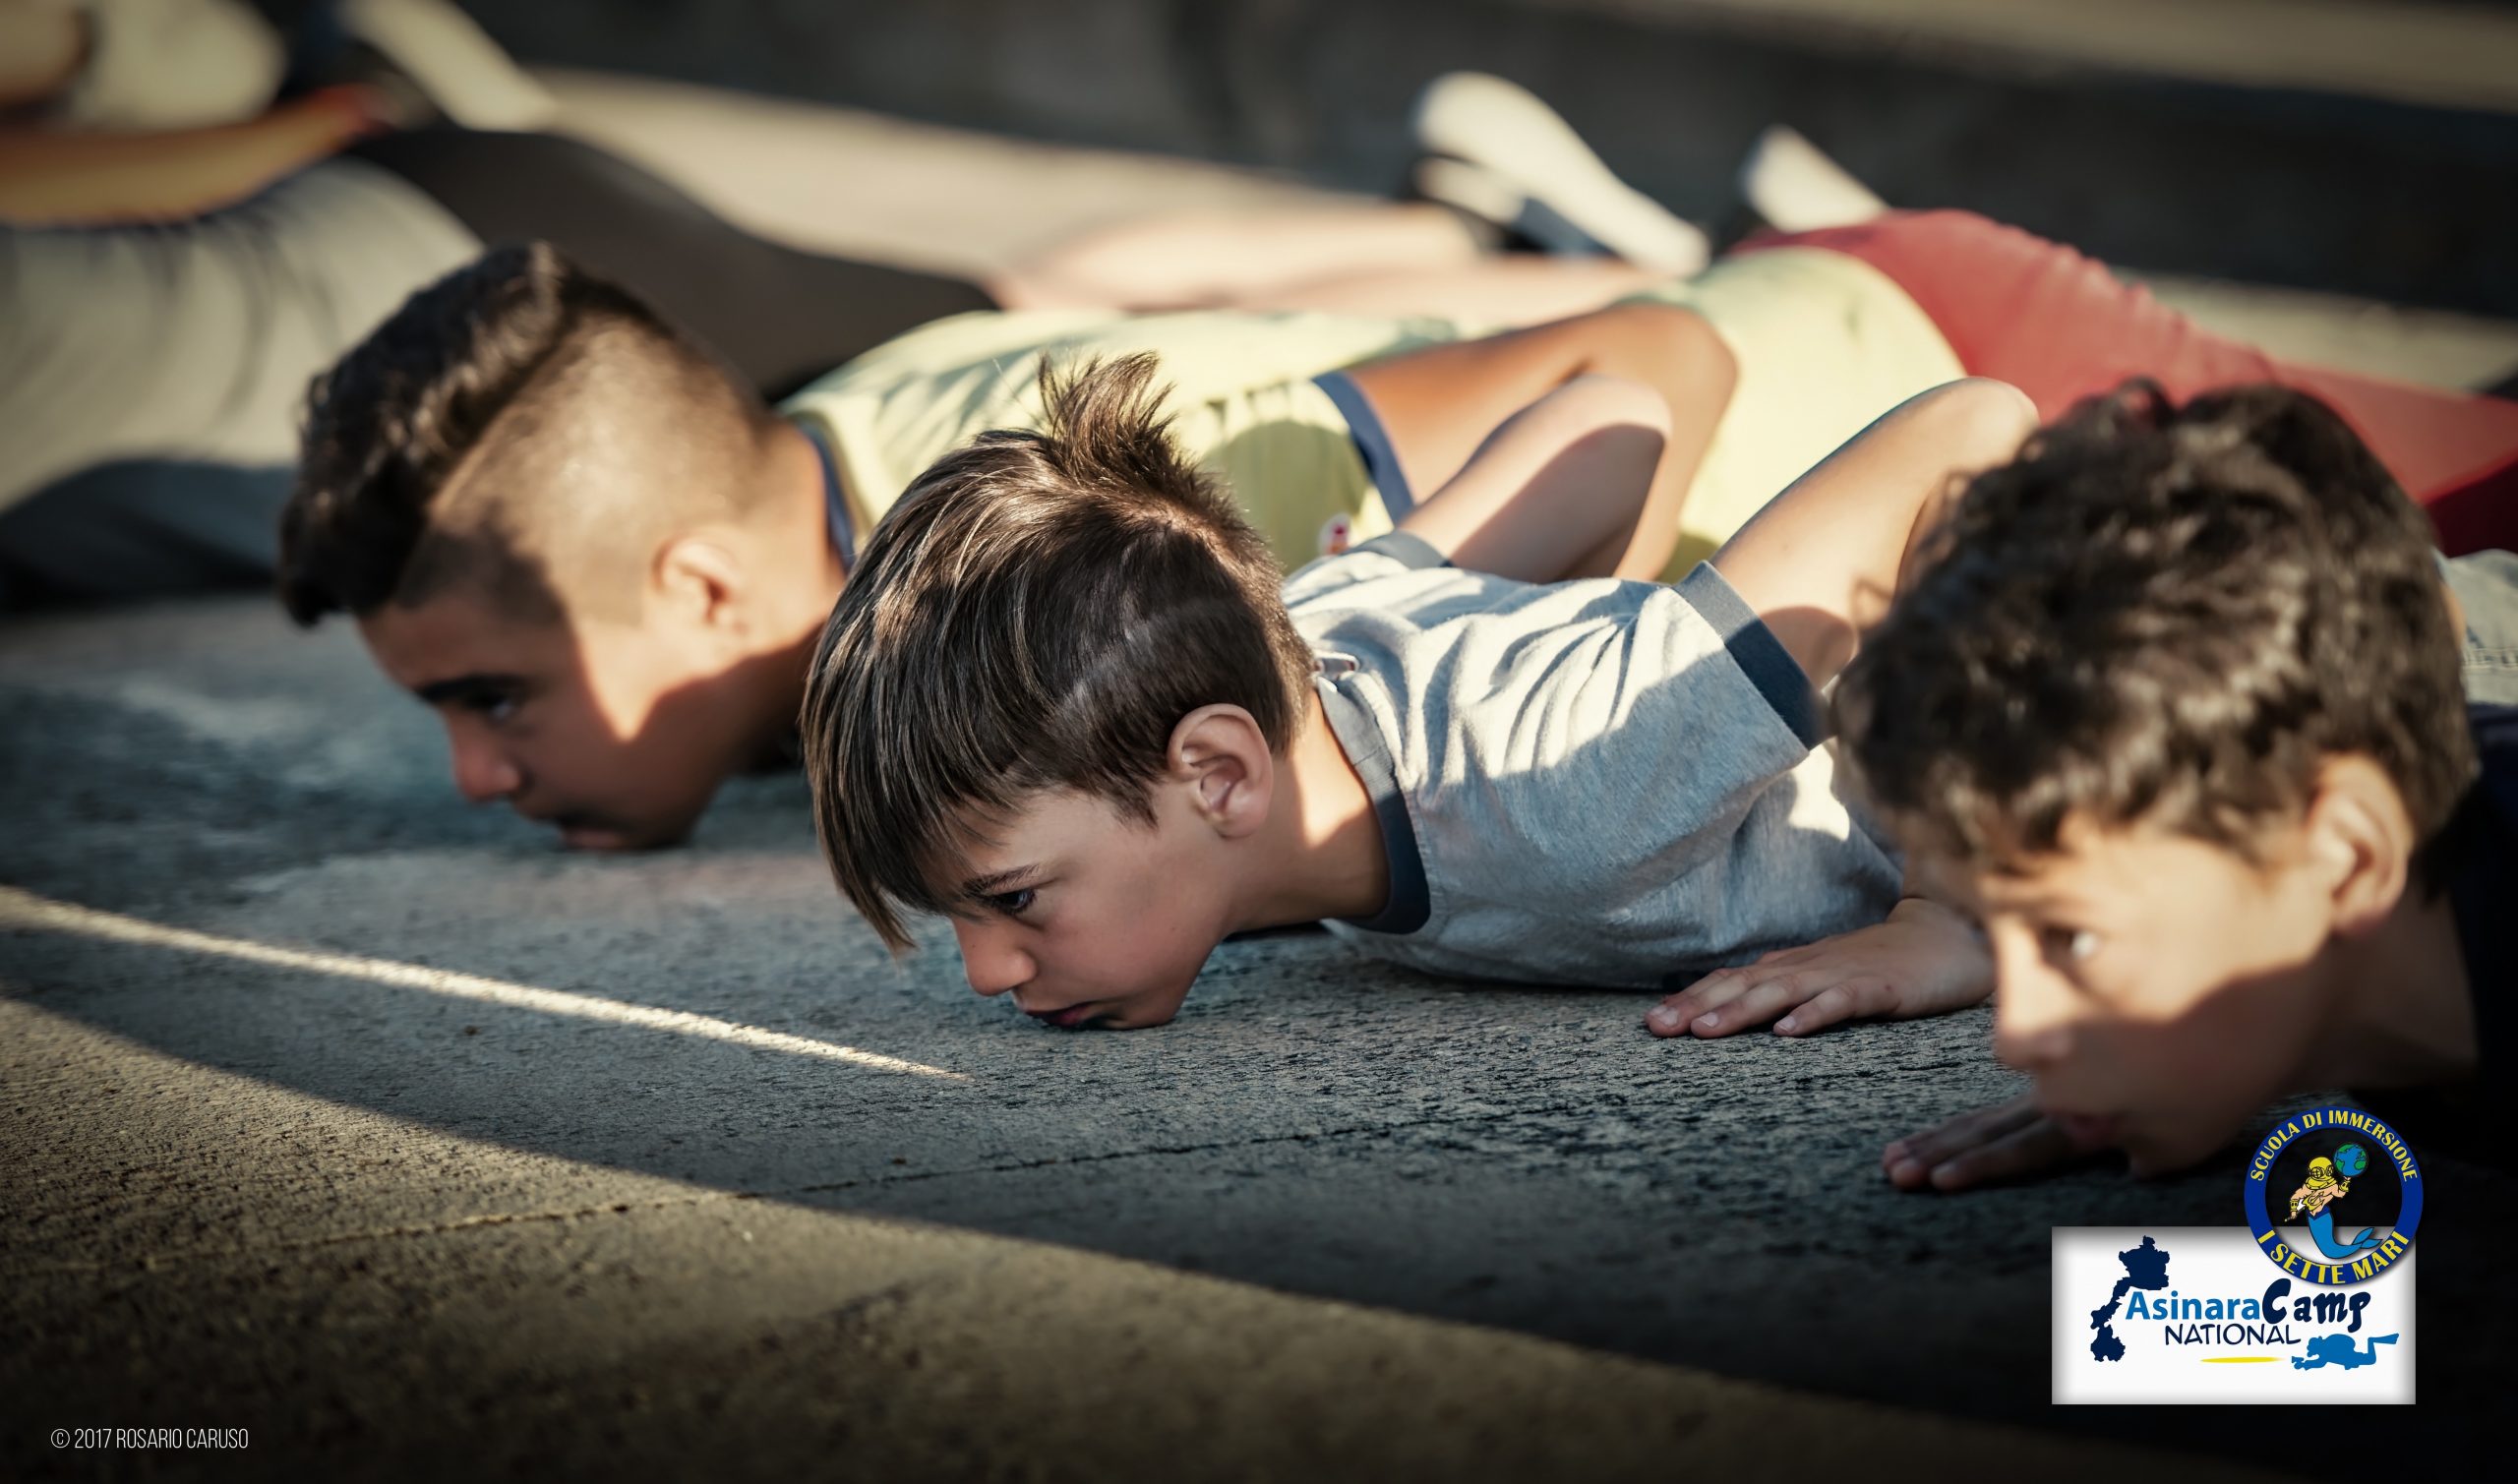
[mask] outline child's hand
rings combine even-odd
[[[1948,1192],[2059,1168],[2096,1152],[2077,1143],[2061,1125],[2038,1111],[2031,1095],[1962,1115],[1927,1131],[1892,1143],[1884,1151],[1883,1167],[1892,1183],[1902,1190],[1934,1189]]]
[[[1806,946],[1769,953],[1748,966],[1716,971],[1648,1012],[1648,1029],[1657,1036],[1716,1037],[1760,1025],[1788,1010],[1774,1028],[1780,1034],[1798,1036],[1857,1017],[1910,1018],[1978,1004],[1993,988],[1993,965],[1982,938],[1968,921],[1942,904],[1911,897],[1899,902],[1884,922]]]

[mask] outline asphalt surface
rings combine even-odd
[[[813,854],[800,779],[753,779],[728,792],[689,849],[626,860],[565,857],[520,822],[453,801],[433,722],[371,671],[349,630],[294,633],[269,602],[250,596],[0,622],[0,1477],[539,1477],[610,1473],[894,1478],[1470,1478],[1872,1475],[2212,1478],[2364,1470],[2478,1453],[2507,1389],[2501,1235],[2518,1205],[2510,1178],[2438,1156],[2424,1242],[2421,1407],[2320,1419],[2308,1465],[2291,1413],[2048,1406],[2049,1227],[2238,1222],[2236,1161],[2146,1184],[2103,1163],[2046,1183],[1952,1198],[1898,1195],[1877,1173],[1886,1140],[2015,1090],[1988,1056],[1985,1013],[1789,1039],[1664,1044],[1640,1030],[1648,996],[1449,984],[1361,961],[1316,933],[1270,936],[1221,949],[1175,1026],[1132,1036],[1056,1034],[967,992],[944,935],[897,966],[839,903]],[[55,1448],[54,1428],[246,1428],[243,1451]],[[2305,332],[2420,348],[2420,330],[2308,309]]]
[[[749,781],[719,804],[690,848],[632,860],[565,857],[510,818],[450,803],[431,721],[369,671],[350,631],[296,635],[267,604],[240,597],[0,627],[0,1317],[1,1472],[99,1469],[44,1444],[51,1427],[249,1427],[255,1472],[282,1461],[401,1476],[585,1472],[641,1457],[712,1474],[765,1476],[819,1459],[860,1477],[1219,1475],[1660,1476],[1677,1454],[1770,1477],[1894,1455],[2116,1473],[2125,1441],[2251,1462],[2259,1434],[2223,1414],[2064,1412],[2047,1407],[2048,1227],[2239,1220],[2235,1163],[2149,1185],[2108,1168],[1959,1199],[1897,1195],[1876,1173],[1887,1138],[2007,1093],[1980,1013],[1811,1038],[1672,1045],[1641,1034],[1642,995],[1455,986],[1361,961],[1313,933],[1229,944],[1172,1028],[1131,1035],[1057,1034],[967,992],[945,939],[895,968],[836,900],[813,854],[798,779]],[[2337,1456],[2372,1459],[2505,1394],[2506,1361],[2480,1324],[2509,1182],[2438,1160],[2426,1254],[2421,1415],[2359,1423]],[[116,1467],[214,1472],[240,1455],[123,1454]]]

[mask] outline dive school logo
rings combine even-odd
[[[2053,1227],[2052,1397],[2057,1403],[2250,1404],[2412,1403],[2415,1399],[2417,1257],[2408,1246],[2368,1281],[2350,1287],[2312,1284],[2295,1273],[2264,1271],[2264,1248],[2243,1228],[2227,1224],[2211,1227]],[[2287,1211],[2289,1187],[2276,1191]]]
[[[2407,1143],[2385,1122],[2355,1107],[2331,1106],[2289,1115],[2258,1145],[2248,1164],[2243,1190],[2248,1228],[2265,1257],[2287,1273],[2310,1283],[2339,1287],[2368,1280],[2402,1259],[2413,1243],[2425,1194],[2420,1168]]]

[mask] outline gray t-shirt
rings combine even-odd
[[[2469,703],[2518,706],[2518,554],[2502,551],[2483,551],[2456,559],[2437,558],[2442,577],[2458,597],[2465,617],[2463,683]]]
[[[1819,698],[1791,655],[1709,564],[1673,586],[1604,579],[1537,585],[1454,568],[1426,542],[1399,532],[1302,567],[1283,587],[1294,623],[1319,657],[1316,684],[1334,733],[1374,799],[1390,862],[1391,899],[1372,920],[1329,922],[1329,930],[1370,952],[1439,974],[1545,982],[1652,987],[1880,920],[1898,896],[1900,869],[1839,797]]]

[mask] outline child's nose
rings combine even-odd
[[[2073,1035],[2074,991],[2043,961],[2035,934],[2014,923],[1997,923],[1988,932],[1996,970],[1995,1051],[2000,1062],[2015,1070],[2034,1071],[2057,1064],[2068,1053]]]
[[[476,803],[495,801],[519,793],[523,785],[520,771],[492,740],[455,729],[450,732],[451,760],[455,786],[465,801]]]
[[[1035,967],[1029,955],[990,925],[955,924],[965,966],[966,976],[974,991],[984,996],[996,996],[1021,987],[1034,978]]]
[[[2070,1020],[2070,991],[2064,986],[2044,981],[2049,976],[2002,974],[1997,994],[1995,1047],[1998,1060],[2014,1070],[2032,1072],[2058,1064],[2068,1055],[2073,1036]]]

